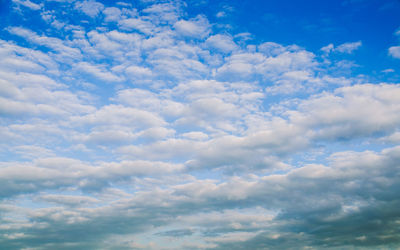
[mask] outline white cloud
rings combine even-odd
[[[152,71],[148,68],[139,66],[132,65],[134,66],[130,66],[125,70],[128,76],[132,79],[140,79],[153,76],[152,75]]]
[[[400,116],[396,114],[400,113],[400,103],[398,97],[400,90],[397,85],[383,84],[379,85],[364,84],[335,89],[335,94],[330,94],[326,93],[304,101],[299,104],[299,111],[287,111],[293,123],[308,126],[320,128],[314,132],[318,136],[334,139],[343,138],[349,138],[363,136],[368,136],[374,133],[387,133],[394,130],[400,120]]]
[[[19,27],[12,27],[7,29],[12,34],[20,36],[31,42],[35,44],[42,45],[52,49],[59,54],[55,59],[62,62],[66,63],[70,59],[75,60],[82,59],[82,55],[79,49],[70,47],[65,45],[63,41],[57,38],[44,36],[40,36],[36,33],[28,29],[23,28]]]
[[[87,15],[93,18],[97,16],[104,8],[104,5],[101,3],[97,2],[93,0],[88,0],[90,1],[79,1],[75,3],[75,8],[78,9]]]
[[[124,19],[119,21],[118,23],[122,30],[137,30],[147,35],[154,33],[155,27],[151,22],[145,21],[141,19],[137,18],[130,18],[128,19]]]
[[[42,30],[21,22],[21,27],[8,26],[9,41],[0,40],[0,152],[0,197],[0,213],[6,220],[0,218],[0,243],[5,249],[41,248],[45,241],[47,248],[120,249],[136,247],[185,249],[190,248],[245,249],[326,247],[355,248],[368,242],[379,248],[389,240],[400,242],[398,227],[400,200],[398,194],[398,166],[400,151],[398,147],[400,116],[399,88],[397,84],[367,83],[368,76],[347,77],[343,70],[351,71],[354,64],[345,60],[330,62],[326,53],[352,53],[362,46],[361,42],[346,43],[336,46],[331,44],[322,49],[325,53],[313,53],[296,45],[284,45],[272,42],[261,43],[250,33],[230,34],[226,26],[210,22],[205,15],[192,16],[184,2],[141,1],[134,5],[120,2],[115,6],[92,1],[61,1],[43,4],[47,8],[42,13],[28,12],[44,20]],[[228,14],[233,10],[223,5],[218,11]]]
[[[71,117],[72,122],[76,123],[78,125],[90,124],[97,125],[105,124],[114,125],[129,125],[133,128],[138,128],[157,126],[164,125],[165,123],[162,118],[161,118],[156,114],[146,111],[129,107],[125,107],[121,105],[112,105],[112,104],[103,107],[95,112],[89,114],[84,116],[77,116]]]
[[[222,11],[219,11],[216,15],[217,19],[218,18],[226,17],[227,16],[226,12]]]
[[[113,130],[109,128],[110,129],[104,130],[95,130],[85,136],[79,136],[78,140],[80,139],[89,144],[93,144],[98,146],[103,145],[125,144],[133,141],[137,136],[133,132],[129,131],[125,131],[121,128],[116,128]]]
[[[194,155],[197,150],[203,145],[200,141],[196,143],[191,140],[170,138],[169,139],[157,141],[153,143],[144,145],[135,145],[123,146],[118,149],[118,153],[120,153],[124,158],[129,159],[134,159],[138,157],[150,160],[171,160],[175,158],[179,158],[181,163],[182,160],[187,160]]]
[[[180,17],[182,13],[181,14],[182,9],[181,11],[182,2],[176,1],[175,2],[157,3],[154,4],[147,7],[147,8],[143,9],[143,13],[144,13],[151,16],[153,22],[157,24],[164,23],[174,24]]]
[[[237,54],[233,55],[227,59],[226,63],[220,67],[217,71],[217,76],[222,78],[231,80],[238,79],[247,79],[253,77],[257,70],[254,64],[259,64],[266,59],[260,54],[256,54],[244,53],[242,54]]]
[[[157,140],[166,139],[164,138],[170,137],[174,135],[176,131],[175,130],[162,127],[153,127],[155,128],[150,128],[142,131],[137,135],[143,138]]]
[[[134,107],[139,109],[149,111],[154,113],[158,113],[163,116],[171,117],[176,117],[181,115],[184,110],[184,104],[170,99],[164,98],[160,96],[155,93],[145,90],[141,89],[126,89],[118,92],[117,96],[117,100],[122,103],[128,106]]]
[[[383,70],[380,72],[387,73],[391,73],[395,72],[395,70],[390,68],[388,69]]]
[[[230,56],[225,58],[225,63],[216,70],[216,77],[221,80],[236,81],[240,80],[245,81],[260,81],[273,83],[276,90],[281,89],[277,92],[287,93],[291,93],[304,88],[299,82],[294,82],[290,80],[286,87],[282,83],[289,78],[294,78],[292,77],[288,77],[288,72],[306,72],[303,74],[311,74],[310,71],[313,70],[317,63],[314,59],[315,55],[307,51],[301,49],[295,46],[284,47],[273,43],[266,43],[258,48],[259,52],[234,53]],[[312,77],[308,77],[309,85],[313,81]],[[293,88],[297,83],[299,87]],[[316,87],[314,86],[309,86],[309,88]]]
[[[356,42],[350,42],[344,43],[336,47],[332,44],[330,44],[320,49],[324,52],[327,53],[334,52],[350,54],[362,46],[362,42],[360,41]]]
[[[210,25],[205,17],[201,16],[197,16],[197,17],[188,21],[184,20],[177,21],[174,25],[174,27],[178,33],[184,36],[195,38],[203,38],[207,36],[210,32]]]
[[[49,149],[38,146],[32,145],[25,145],[21,146],[17,146],[13,148],[13,151],[20,155],[21,155],[22,158],[30,159],[47,157],[54,156],[54,153]]]
[[[13,0],[13,4],[14,3],[18,5],[21,5],[28,8],[32,10],[40,10],[42,8],[43,4],[37,4],[33,2],[32,2],[29,0]]]
[[[333,44],[329,44],[329,45],[322,47],[321,50],[322,51],[326,53],[330,53],[330,52],[334,51],[335,48]]]
[[[400,46],[394,46],[390,47],[388,51],[389,55],[393,57],[393,58],[400,59]]]
[[[257,92],[257,88],[249,84],[241,83],[225,83],[212,80],[198,80],[187,83],[183,83],[175,87],[170,93],[174,97],[185,96],[186,102],[180,118],[176,122],[177,124],[184,125],[192,124],[196,126],[201,127],[214,132],[218,130],[234,132],[239,130],[242,123],[239,118],[244,116],[256,108],[263,94]]]
[[[400,132],[394,132],[394,133],[389,135],[379,139],[382,141],[396,144],[400,143]]]
[[[272,56],[276,56],[280,54],[281,54],[287,50],[285,47],[279,44],[272,42],[266,42],[262,44],[261,43],[258,47],[258,50],[264,54],[269,57]]]
[[[87,33],[87,35],[92,43],[95,44],[96,48],[100,51],[108,51],[112,53],[114,52],[114,53],[120,50],[122,46],[121,45],[121,44],[117,42],[110,39],[109,38],[107,35],[100,33],[99,33],[96,31],[91,31]]]
[[[119,82],[123,80],[123,78],[116,75],[111,72],[108,71],[103,67],[96,65],[92,65],[86,62],[79,62],[75,67],[77,71],[85,73],[93,76],[100,80],[108,82]]]
[[[202,78],[207,74],[209,69],[205,64],[200,61],[195,57],[189,55],[180,49],[178,45],[170,48],[161,48],[154,51],[150,54],[148,58],[148,62],[154,67],[153,72],[157,72],[159,75],[171,77],[174,82],[176,80],[181,81],[186,81],[190,79],[197,79]]]
[[[194,132],[189,132],[182,134],[183,137],[194,140],[207,140],[209,138],[207,134],[203,133],[204,132],[192,131]]]
[[[122,18],[121,15],[122,14],[120,9],[115,7],[108,7],[103,10],[103,14],[105,15],[105,21],[110,22],[117,22]]]
[[[222,52],[227,53],[231,52],[239,48],[237,46],[230,35],[224,35],[218,34],[216,35],[210,36],[205,42],[208,47],[218,50]]]
[[[400,36],[400,28],[398,28],[395,32],[394,34],[398,36]]]
[[[340,45],[335,48],[335,51],[342,53],[347,53],[349,54],[356,50],[360,47],[362,46],[361,40],[357,42],[353,42],[345,43]]]
[[[19,73],[11,71],[5,72],[0,71],[0,88],[4,88],[7,90],[3,92],[0,103],[1,111],[4,114],[23,117],[42,116],[50,115],[53,116],[57,116],[76,113],[75,114],[90,112],[93,108],[75,94],[65,89],[65,85],[56,82],[51,78],[45,75],[20,72]],[[17,68],[11,68],[14,70]]]

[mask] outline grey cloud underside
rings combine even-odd
[[[399,190],[400,177],[399,171],[400,148],[396,147],[379,153],[367,152],[362,153],[348,152],[334,157],[330,166],[309,165],[293,170],[283,175],[273,175],[248,179],[237,177],[233,177],[221,183],[199,180],[179,185],[169,185],[168,188],[148,191],[140,191],[104,206],[85,208],[78,205],[37,209],[29,213],[29,222],[2,223],[11,227],[3,231],[10,235],[15,232],[24,233],[26,237],[15,239],[1,239],[6,244],[10,244],[10,249],[25,245],[41,246],[45,243],[59,245],[68,250],[68,243],[79,243],[94,248],[109,245],[107,240],[98,242],[100,235],[109,236],[111,226],[113,234],[135,234],[152,228],[174,223],[190,227],[191,231],[177,231],[178,236],[198,234],[208,237],[226,233],[255,232],[247,241],[232,242],[217,238],[211,240],[221,244],[216,248],[272,248],[276,247],[293,248],[309,245],[318,247],[351,246],[357,247],[397,244],[400,240],[398,222],[400,218],[398,207],[400,203]],[[261,207],[272,215],[264,221],[257,216],[241,219],[240,213],[246,214],[246,209]],[[61,204],[73,204],[77,202],[70,201],[73,197],[53,195],[37,199],[52,199]],[[6,214],[20,212],[13,207],[2,206],[1,210]],[[214,211],[231,212],[231,216],[213,216]],[[174,234],[167,232],[157,234],[165,237]],[[96,203],[100,201],[86,198],[86,202]],[[197,214],[199,218],[195,220],[192,216]],[[97,199],[106,199],[100,195]]]
[[[361,41],[323,47],[321,56],[294,45],[285,46],[275,43],[245,44],[240,35],[218,33],[214,25],[203,14],[189,18],[183,2],[141,3],[141,10],[133,9],[129,4],[119,3],[113,7],[93,1],[56,1],[65,8],[69,7],[79,17],[104,27],[88,27],[70,24],[55,12],[45,11],[46,3],[38,5],[27,1],[13,1],[15,5],[27,6],[26,11],[37,11],[50,28],[72,33],[65,37],[52,33],[47,34],[21,27],[8,27],[6,31],[26,42],[0,40],[0,156],[5,159],[0,164],[0,248],[9,249],[362,249],[397,249],[400,245],[400,147],[400,86],[395,83],[369,83],[365,79],[331,74],[330,65],[325,64],[330,53],[349,54],[361,46]],[[389,52],[396,58],[396,47]]]

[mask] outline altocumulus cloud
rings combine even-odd
[[[393,80],[374,81],[372,76],[345,73],[354,55],[368,44],[361,41],[330,42],[314,51],[298,45],[259,40],[246,31],[237,32],[229,16],[212,21],[228,8],[233,13],[241,11],[224,4],[210,13],[198,13],[204,3],[165,1],[116,2],[82,1],[31,1],[13,0],[5,4],[7,20],[1,24],[0,45],[0,249],[226,249],[394,249],[400,247],[400,138],[400,86]],[[387,51],[392,58],[399,58],[398,46],[393,46]]]

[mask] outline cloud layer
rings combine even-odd
[[[20,24],[8,22],[0,41],[0,156],[0,245],[5,249],[320,249],[397,248],[400,243],[400,194],[400,147],[400,86],[390,82],[370,82],[367,77],[343,73],[351,62],[337,57],[350,55],[365,45],[360,41],[326,46],[316,51],[310,51],[295,44],[285,45],[268,41],[258,42],[242,38],[250,36],[219,29],[205,14],[190,14],[184,1],[143,1],[133,4],[118,1],[114,6],[94,1],[49,1],[38,4],[31,1],[14,0],[10,5],[11,14],[26,20]],[[387,51],[393,58],[400,57],[395,45]],[[224,6],[214,14],[221,19],[229,8]],[[35,19],[40,25],[30,25],[29,18]]]

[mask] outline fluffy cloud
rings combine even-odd
[[[364,248],[396,248],[399,244],[399,175],[400,87],[395,83],[373,83],[365,76],[350,77],[341,70],[349,61],[331,62],[326,54],[350,54],[362,46],[361,41],[323,47],[322,54],[299,46],[249,40],[250,33],[235,34],[236,28],[213,23],[206,15],[188,12],[188,3],[180,1],[141,1],[136,4],[87,1],[57,1],[38,3],[17,0],[13,4],[43,11],[30,13],[45,21],[40,28],[23,21],[19,23],[6,21],[0,42],[0,154],[0,245],[8,249],[173,249]],[[397,58],[396,46],[389,49],[391,57]],[[224,14],[233,10],[225,5]],[[217,11],[219,19],[227,16]]]
[[[209,34],[210,30],[210,26],[207,19],[205,17],[201,16],[197,16],[197,17],[193,19],[188,21],[184,20],[177,21],[174,25],[174,27],[180,35],[196,38],[203,38]]]
[[[208,46],[211,48],[216,49],[222,52],[227,53],[228,53],[237,49],[237,46],[231,37],[228,35],[217,34],[217,35],[210,36],[206,41],[207,46]]]
[[[385,134],[395,130],[400,120],[400,118],[397,114],[400,110],[400,103],[397,97],[400,93],[397,85],[380,84],[382,85],[364,84],[340,88],[335,90],[335,95],[331,94],[327,94],[315,97],[305,101],[299,104],[299,111],[288,111],[292,122],[309,127],[310,126],[317,128],[314,132],[317,136],[336,139],[341,138],[353,138],[359,136],[369,136],[375,134]]]
[[[389,55],[393,57],[394,58],[400,58],[400,46],[394,46],[390,47],[388,51]]]
[[[91,0],[89,1],[79,1],[75,3],[75,8],[81,11],[92,18],[97,16],[104,8],[104,5],[98,2]]]
[[[147,21],[142,20],[137,18],[131,18],[127,19],[124,19],[119,22],[119,26],[124,30],[137,30],[145,34],[151,34],[154,30],[155,28],[153,24]]]
[[[103,14],[107,17],[105,17],[105,21],[117,21],[121,19],[121,13],[122,13],[120,9],[115,7],[108,7],[110,8],[106,8],[103,10]]]

